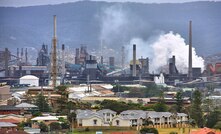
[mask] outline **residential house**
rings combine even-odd
[[[188,116],[186,114],[182,113],[177,113],[176,115],[169,112],[157,112],[153,111],[133,110],[127,110],[122,112],[118,115],[115,114],[117,113],[113,111],[108,109],[104,109],[104,110],[97,111],[97,112],[89,110],[77,110],[77,118],[78,126],[115,126],[124,127],[141,126],[146,124],[147,122],[154,127],[172,127],[174,124],[178,126],[185,126],[188,120]]]
[[[110,126],[113,118],[116,116],[116,112],[113,111],[108,109],[104,109],[96,112],[89,110],[77,110],[77,120],[78,126]]]
[[[6,132],[7,133],[9,131],[16,131],[16,129],[17,125],[12,123],[6,122],[0,122],[0,132]]]
[[[0,115],[0,120],[11,119],[15,120],[19,122],[26,121],[26,118],[25,117],[21,115],[12,114],[8,114],[6,115]]]
[[[16,107],[21,109],[21,114],[24,114],[24,112],[33,113],[34,111],[38,111],[38,106],[32,104],[26,103],[22,103],[15,106]]]
[[[21,109],[14,106],[8,105],[1,105],[0,108],[0,115],[10,114],[14,114],[19,115],[21,113]]]
[[[40,121],[41,122],[42,122],[46,124],[47,125],[49,125],[53,122],[58,122],[60,117],[65,118],[67,118],[67,116],[39,116],[31,119],[32,123],[32,128],[39,128]]]

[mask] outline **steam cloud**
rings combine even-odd
[[[132,44],[137,44],[137,58],[140,58],[142,55],[145,59],[147,56],[150,60],[150,71],[159,72],[163,70],[168,63],[169,58],[171,58],[174,54],[176,57],[176,65],[178,70],[182,73],[187,73],[188,63],[188,46],[183,38],[178,33],[174,34],[172,31],[168,33],[163,33],[152,29],[151,25],[147,22],[143,21],[143,19],[129,10],[124,8],[120,5],[115,5],[104,9],[103,13],[98,17],[101,18],[101,25],[100,40],[105,40],[104,47],[109,48],[116,50],[111,52],[111,53],[112,57],[113,55],[121,58],[120,51],[121,46],[125,45],[129,53],[126,56],[128,60],[132,60]],[[195,48],[192,49],[193,61],[193,67],[199,67],[204,68],[204,59],[196,54]],[[104,52],[110,54],[110,53],[110,52]],[[116,58],[119,60],[120,61],[120,58]]]
[[[188,67],[188,55],[189,45],[185,44],[185,40],[178,34],[174,34],[173,32],[168,32],[170,33],[163,34],[158,37],[155,41],[151,42],[145,41],[139,38],[135,38],[131,40],[130,44],[137,44],[137,57],[142,57],[140,56],[149,57],[150,59],[150,70],[156,72],[158,72],[164,70],[164,65],[168,65],[168,61],[173,55],[176,56],[176,65],[178,70],[182,73],[187,73]],[[204,62],[203,58],[197,55],[195,49],[195,48],[192,49],[193,67],[199,67],[203,69],[204,67]],[[132,45],[129,45],[130,49],[132,48]],[[132,54],[132,49],[130,54],[131,56]]]

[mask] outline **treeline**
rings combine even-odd
[[[167,90],[166,88],[159,86],[158,86],[155,84],[147,84],[149,85],[145,85],[147,86],[142,88],[134,87],[127,87],[119,85],[114,85],[113,89],[111,90],[116,93],[117,92],[121,92],[128,91],[128,93],[124,96],[127,97],[136,97],[140,98],[151,97],[156,97],[160,95],[162,91]]]

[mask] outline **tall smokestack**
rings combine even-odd
[[[133,69],[132,76],[135,77],[136,77],[136,45],[134,43],[133,48]]]
[[[23,57],[24,53],[23,52],[23,48],[21,48],[21,55],[20,59],[21,57],[21,62],[23,62]]]
[[[57,72],[57,58],[56,60],[57,56],[56,51],[57,44],[56,29],[56,15],[54,15],[54,32],[53,41],[52,56],[52,69],[51,73],[52,79],[52,87],[55,88],[56,86]]]
[[[20,58],[19,53],[19,48],[17,48],[17,65],[19,65],[19,60],[20,62],[19,56]]]
[[[9,61],[9,53],[8,48],[5,48],[4,56],[5,62],[5,77],[8,77],[9,76],[9,72],[8,68],[9,64],[8,65]]]
[[[80,58],[80,52],[79,48],[76,48],[75,60],[75,64],[79,64]]]
[[[122,53],[121,51],[122,55],[121,63],[122,65],[121,64],[123,70],[124,67],[125,61],[125,48],[126,47],[122,46],[122,51],[121,49]]]
[[[101,64],[103,64],[103,56],[101,56]]]
[[[25,50],[25,65],[29,64],[28,63],[28,56],[27,47]]]
[[[192,21],[189,21],[189,63],[188,72],[188,76],[191,81],[192,77]]]
[[[65,72],[65,46],[66,45],[62,44],[62,78],[63,76],[62,80],[64,84]]]

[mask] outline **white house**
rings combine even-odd
[[[151,122],[152,127],[170,127],[174,124],[178,126],[185,126],[188,120],[188,116],[184,113],[181,113],[173,114],[169,112],[157,112],[153,111],[133,110],[127,110],[122,112],[118,115],[115,114],[117,113],[113,111],[108,109],[104,109],[104,110],[97,111],[97,112],[89,110],[77,110],[77,118],[78,126],[116,126],[123,127],[140,126],[145,125],[145,122]]]
[[[77,115],[76,119],[77,117],[77,122],[78,126],[110,126],[111,123],[113,118],[116,116],[116,112],[113,111],[108,109],[104,109],[96,112],[89,110],[77,110]]]
[[[19,84],[29,84],[29,86],[39,86],[39,78],[33,75],[28,75],[21,77],[19,80]]]

